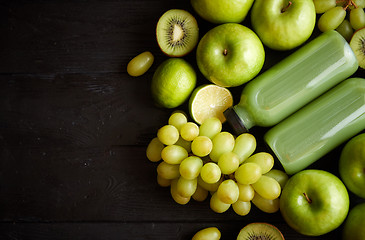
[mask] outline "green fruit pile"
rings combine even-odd
[[[330,173],[322,170],[304,170],[290,178],[281,170],[273,169],[274,163],[273,157],[265,152],[254,153],[256,149],[256,138],[248,132],[237,136],[222,130],[222,120],[215,117],[206,118],[204,105],[214,105],[197,84],[197,75],[193,65],[182,58],[196,49],[196,65],[206,80],[222,88],[237,87],[253,79],[262,69],[265,59],[265,47],[281,51],[294,49],[307,41],[312,34],[318,17],[318,28],[324,32],[334,28],[348,40],[352,39],[351,47],[357,55],[360,67],[365,65],[364,29],[365,21],[365,0],[273,0],[269,1],[261,0],[191,0],[191,4],[195,12],[203,19],[217,25],[211,29],[199,40],[199,28],[195,17],[185,10],[173,9],[165,12],[159,19],[156,29],[156,39],[161,51],[169,58],[160,64],[153,75],[151,90],[154,101],[159,107],[176,108],[184,103],[189,97],[202,106],[194,106],[195,114],[191,114],[195,122],[189,121],[185,113],[179,111],[171,113],[167,124],[158,129],[156,136],[149,143],[146,150],[147,159],[157,164],[157,181],[160,186],[169,188],[173,200],[179,204],[187,204],[190,200],[203,201],[209,198],[210,207],[214,212],[223,213],[232,207],[233,211],[242,216],[249,214],[252,204],[268,214],[279,210],[289,226],[301,234],[316,236],[328,233],[338,227],[344,220],[349,209],[349,200],[346,188],[340,180]],[[150,68],[153,62],[153,56],[149,53],[143,53],[131,61],[127,71],[132,76],[140,76]],[[220,239],[220,231],[213,227],[198,232],[193,239]],[[354,227],[353,217],[347,224],[344,236],[348,236]],[[241,24],[250,12],[252,30]],[[245,239],[247,231],[242,231],[237,239]],[[352,161],[360,170],[361,166],[357,157]],[[361,182],[362,178],[345,180],[347,182]],[[349,171],[345,167],[342,175],[350,175]],[[361,188],[350,187],[356,194]],[[205,117],[200,121],[196,120],[199,114]],[[279,231],[276,239],[284,239]],[[208,91],[211,95],[219,91],[215,90]],[[345,163],[350,157],[343,156]],[[354,48],[360,41],[361,47]],[[224,97],[222,93],[215,100]],[[227,95],[233,98],[228,90]],[[354,38],[356,29],[358,36]]]

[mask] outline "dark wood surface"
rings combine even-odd
[[[286,224],[279,213],[267,214],[253,207],[249,215],[242,217],[235,214],[231,208],[227,213],[218,214],[209,209],[209,201],[200,203],[193,201],[183,207],[172,200],[168,189],[158,186],[156,179],[156,164],[149,162],[145,156],[145,150],[148,143],[155,135],[158,128],[165,124],[172,110],[155,107],[150,97],[150,82],[154,71],[161,62],[168,58],[160,52],[155,39],[155,26],[160,16],[170,8],[180,8],[190,11],[198,20],[201,35],[214,26],[204,21],[195,14],[188,1],[155,0],[75,1],[38,0],[32,1],[15,1],[9,0],[0,2],[0,239],[191,239],[195,232],[205,227],[216,226],[222,231],[222,239],[234,239],[242,227],[251,222],[268,222],[277,226],[287,239],[339,239],[342,226],[334,231],[321,237],[308,237],[298,234]],[[151,51],[155,56],[155,63],[145,75],[137,78],[130,77],[126,72],[126,65],[131,58],[146,50]],[[310,167],[326,170],[338,175],[337,165],[342,145]],[[291,52],[277,52],[266,49],[267,57],[264,69],[269,67]],[[257,127],[252,130],[259,143],[259,149],[264,147],[262,136],[266,129]],[[237,103],[242,87],[231,89]],[[194,52],[184,57],[196,67]],[[351,194],[351,206],[363,201]],[[199,84],[208,82],[199,73]],[[188,105],[184,104],[179,109],[186,111]],[[249,26],[249,19],[242,23]]]

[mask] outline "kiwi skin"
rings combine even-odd
[[[156,36],[157,42],[160,48],[163,53],[170,57],[181,57],[186,55],[194,49],[198,42],[199,34],[199,30],[197,22],[194,16],[189,13],[188,11],[180,9],[170,9],[163,14],[159,19],[156,28]]]
[[[261,222],[257,222],[255,223],[251,223],[242,228],[237,237],[237,240],[258,240],[256,239],[265,240],[285,240],[284,237],[278,228],[275,227],[275,226],[268,223]]]
[[[360,68],[365,69],[365,27],[357,30],[355,32],[352,37],[350,41],[350,46],[355,54],[356,58],[357,58],[358,62]]]

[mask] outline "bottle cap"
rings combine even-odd
[[[228,122],[233,129],[237,135],[239,135],[243,133],[247,133],[248,131],[248,130],[244,125],[243,121],[240,118],[235,111],[233,107],[229,107],[231,108],[226,109],[223,113]]]

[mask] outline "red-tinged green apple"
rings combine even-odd
[[[337,228],[342,224],[346,217],[349,209],[349,196],[346,188],[340,179],[331,173],[323,170],[317,170],[312,169],[299,172],[291,177],[286,184],[282,192],[280,200],[280,210],[283,217],[289,226],[301,234],[311,236],[319,236],[327,233]]]
[[[346,220],[344,224],[344,227],[342,232],[343,236],[342,240],[364,240],[365,238],[365,203],[362,203],[355,206],[355,207],[351,209]]]
[[[229,23],[239,23],[243,21],[247,15],[254,1],[255,0],[191,0],[192,6],[197,13],[204,19],[208,21],[216,24]]]
[[[259,73],[263,66],[265,58],[265,52],[262,43],[256,34],[249,28],[237,23],[227,23],[215,27],[207,32],[200,41],[197,47],[196,58],[198,67],[202,74],[211,82],[222,87],[233,87],[241,85],[247,82],[253,78]]]
[[[251,22],[254,30],[263,42],[263,44],[272,49],[277,50],[289,50],[297,47],[304,43],[311,35],[314,29],[316,21],[316,13],[313,0],[269,0],[271,1],[263,0],[255,0],[251,10]]]
[[[339,171],[341,179],[349,190],[360,197],[365,198],[365,132],[354,137],[349,141],[346,144],[342,150],[339,162]]]

